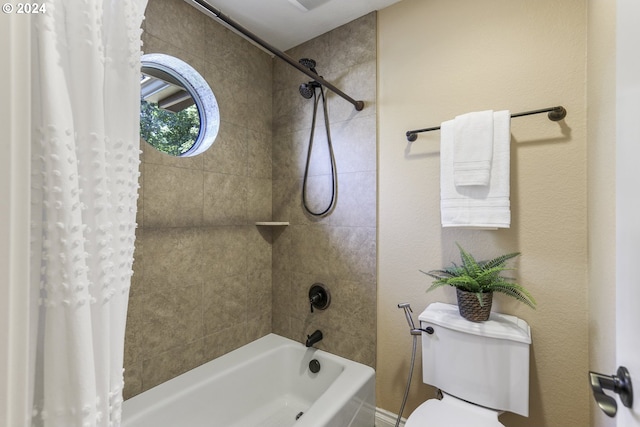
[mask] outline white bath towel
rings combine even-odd
[[[456,186],[464,186],[489,185],[493,150],[493,127],[494,119],[492,110],[473,112],[457,116],[454,120],[453,166],[454,182]]]
[[[455,128],[453,119],[441,124],[441,222],[443,227],[460,227],[493,229],[500,228],[509,228],[511,220],[510,207],[510,111],[500,111],[494,113],[493,140],[493,153],[491,163],[491,172],[488,186],[456,186],[453,177],[453,165]]]

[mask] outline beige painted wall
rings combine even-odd
[[[589,269],[589,302],[590,370],[609,374],[614,372],[617,365],[615,357],[615,268],[616,258],[615,229],[615,155],[616,121],[616,39],[616,12],[615,3],[608,0],[590,0],[588,14],[588,77],[587,81],[588,105],[588,177]],[[597,406],[594,399],[590,399],[591,415],[591,425],[601,427],[615,427],[615,420],[605,415]]]
[[[456,241],[483,258],[515,250],[523,253],[516,265],[518,280],[534,294],[540,305],[536,312],[498,296],[495,310],[520,316],[532,326],[530,418],[506,414],[500,418],[507,426],[584,426],[589,424],[589,393],[586,375],[589,366],[587,256],[586,39],[587,2],[542,0],[534,2],[503,0],[472,1],[406,0],[379,12],[378,59],[379,170],[377,406],[397,413],[406,381],[411,345],[404,317],[395,305],[408,300],[417,314],[431,301],[454,302],[452,290],[424,294],[430,282],[417,270],[436,268],[457,260]],[[441,228],[439,210],[439,132],[421,134],[412,145],[403,138],[406,130],[436,125],[461,113],[487,109],[507,109],[517,112],[563,104],[569,112],[564,122],[553,123],[542,115],[513,119],[511,181],[512,226],[508,230],[476,231]],[[433,389],[421,384],[421,368],[417,368],[406,414],[433,394]]]

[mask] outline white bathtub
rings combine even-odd
[[[124,402],[122,427],[351,427],[373,427],[375,414],[375,374],[372,368],[317,349],[309,349],[301,344],[274,334],[270,334],[132,398]],[[309,369],[309,362],[316,358],[321,364],[320,372],[314,374]]]

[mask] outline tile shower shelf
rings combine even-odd
[[[289,224],[289,222],[255,222],[255,225],[258,226],[288,226]]]

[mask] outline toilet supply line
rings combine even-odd
[[[413,337],[411,362],[406,386],[400,410],[397,417],[395,427],[399,427],[408,396],[409,391],[414,368],[417,345],[417,337],[424,332],[428,334],[433,334],[435,330],[431,327],[427,327],[426,329],[416,328],[411,314],[412,310],[409,302],[398,304],[398,308],[403,309],[410,331],[411,336]]]

